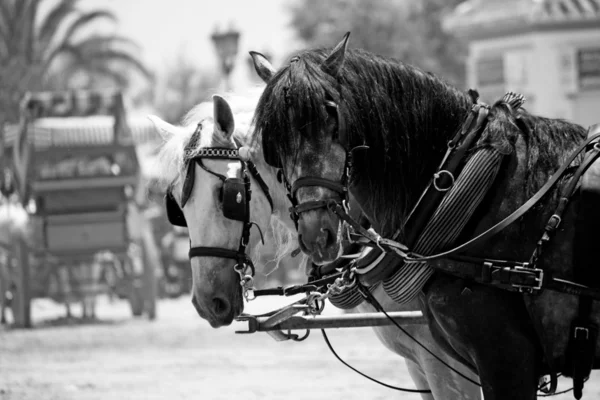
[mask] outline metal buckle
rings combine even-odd
[[[531,273],[535,275],[535,279],[536,284],[534,286],[511,283],[511,286],[517,289],[519,292],[532,294],[534,292],[542,289],[543,280],[544,276],[544,271],[541,269],[528,267],[529,263],[523,263],[523,266],[515,266],[513,269],[516,271],[521,271]]]
[[[578,332],[584,332],[585,334],[585,339],[586,341],[589,337],[589,331],[587,328],[581,327],[575,327],[574,332],[574,338],[577,339],[578,339]]]
[[[451,189],[455,183],[455,179],[453,175],[450,171],[444,170],[440,170],[434,174],[433,185],[437,191],[441,192],[445,192]],[[450,179],[450,183],[448,187],[446,188],[440,188],[437,183],[438,179],[440,179],[443,175],[447,175]]]

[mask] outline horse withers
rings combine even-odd
[[[380,236],[370,238],[376,246],[386,244],[386,239],[411,245],[393,247],[404,263],[380,277],[385,292],[400,304],[419,298],[435,339],[450,354],[480,374],[485,399],[535,398],[541,375],[574,374],[565,361],[574,319],[579,315],[579,296],[539,288],[554,275],[565,280],[573,278],[575,221],[581,200],[577,193],[568,201],[559,200],[584,157],[576,154],[571,167],[562,168],[572,151],[585,141],[586,129],[567,121],[537,117],[523,110],[520,97],[503,99],[490,107],[478,102],[476,92],[461,92],[433,75],[403,63],[361,50],[347,50],[348,34],[333,50],[303,50],[278,72],[258,53],[251,53],[258,73],[267,84],[255,113],[256,139],[262,142],[271,164],[282,168],[291,186],[298,220],[299,245],[317,263],[330,263],[342,254],[346,224],[341,224],[348,194],[352,195],[373,225],[378,226]],[[427,263],[423,256],[448,250],[483,232],[527,202],[559,168],[567,174],[546,195],[536,199],[536,205],[515,222],[472,244],[460,259]],[[420,200],[427,189],[439,194],[439,203],[427,214],[419,214]],[[587,353],[599,355],[600,348],[589,329]],[[597,302],[590,307],[591,327],[600,322]],[[485,283],[493,280],[511,282],[501,288]],[[599,287],[598,275],[584,282]],[[560,218],[548,224],[561,203]],[[518,279],[528,281],[519,288]]]

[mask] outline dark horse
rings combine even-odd
[[[318,205],[299,210],[298,228],[300,247],[318,264],[328,263],[340,256],[346,235],[340,217],[326,206],[327,201],[345,196],[343,185],[347,187],[381,237],[404,242],[411,234],[404,227],[410,212],[428,185],[448,148],[449,142],[467,119],[477,101],[475,91],[462,92],[429,73],[395,60],[378,56],[362,50],[347,50],[347,36],[332,50],[317,49],[301,52],[277,72],[261,54],[251,52],[258,73],[267,84],[255,111],[256,138],[262,141],[267,162],[282,167],[298,203]],[[399,263],[400,267],[384,280],[384,288],[403,283],[402,294],[394,293],[396,301],[403,302],[419,296],[434,337],[444,349],[479,374],[485,399],[535,399],[539,380],[543,375],[570,374],[565,356],[572,322],[577,315],[579,298],[574,295],[545,290],[530,294],[505,290],[434,269],[424,263]],[[571,152],[585,139],[586,129],[570,122],[531,115],[518,104],[500,101],[489,108],[478,137],[465,156],[465,170],[481,157],[493,161],[485,172],[475,169],[482,191],[455,203],[436,230],[443,233],[434,246],[420,252],[425,255],[446,250],[482,232],[510,214],[530,198],[568,158]],[[559,191],[569,179],[564,179],[519,220],[482,243],[469,249],[467,256],[506,260],[529,260],[559,199]],[[573,279],[574,238],[579,196],[575,195],[566,207],[560,226],[538,256],[536,266],[564,279]],[[340,184],[324,184],[323,180],[298,183],[304,177],[316,177]],[[595,301],[591,313],[593,322],[598,323],[600,312]],[[585,282],[597,287],[599,283],[597,272]],[[455,195],[453,186],[446,196]],[[573,164],[581,163],[581,156]]]

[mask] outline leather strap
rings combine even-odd
[[[569,169],[570,165],[589,144],[600,137],[600,132],[591,136],[582,144],[577,148],[544,186],[531,198],[515,211],[504,219],[484,232],[459,246],[443,252],[429,256],[422,256],[414,254],[409,254],[406,259],[407,262],[415,262],[430,261],[448,257],[454,254],[462,253],[476,245],[492,237],[516,221],[520,218],[535,205],[556,185],[559,180],[565,173]]]

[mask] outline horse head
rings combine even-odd
[[[300,137],[310,136],[312,140],[288,140],[285,135],[281,135],[283,142],[277,144],[263,138],[262,142],[267,162],[274,166],[281,167],[288,181],[292,184],[291,193],[300,207],[295,209],[298,225],[298,235],[300,248],[311,257],[314,263],[323,264],[337,259],[343,252],[344,227],[340,220],[327,206],[329,201],[343,203],[346,208],[349,204],[348,181],[349,154],[340,139],[345,133],[344,117],[339,108],[339,93],[335,89],[337,77],[344,62],[349,33],[320,64],[322,91],[317,97],[310,93],[291,93],[296,89],[306,89],[280,82],[289,78],[282,74],[278,74],[266,58],[260,53],[250,51],[257,74],[269,85],[269,93],[265,92],[263,96],[273,96],[281,88],[284,93],[281,100],[287,114],[287,121],[280,121],[282,126],[270,126],[266,129],[293,131],[300,130]],[[308,99],[309,104],[295,104],[293,99],[299,97]],[[292,59],[292,64],[297,60]]]
[[[257,150],[251,146],[248,133],[249,125],[237,129],[230,103],[220,96],[213,96],[212,115],[207,115],[207,104],[201,105],[189,113],[184,126],[174,126],[156,117],[151,117],[165,141],[159,157],[167,172],[165,181],[170,181],[167,186],[166,207],[171,224],[188,226],[191,247],[190,254],[193,282],[192,301],[199,315],[215,327],[227,325],[243,311],[243,285],[251,283],[254,270],[253,255],[260,251],[263,234],[271,227],[271,219],[274,205],[283,209],[284,200],[277,197],[273,201],[269,189],[275,187],[276,171],[265,164],[256,154]],[[251,165],[255,166],[261,177],[256,175]]]

